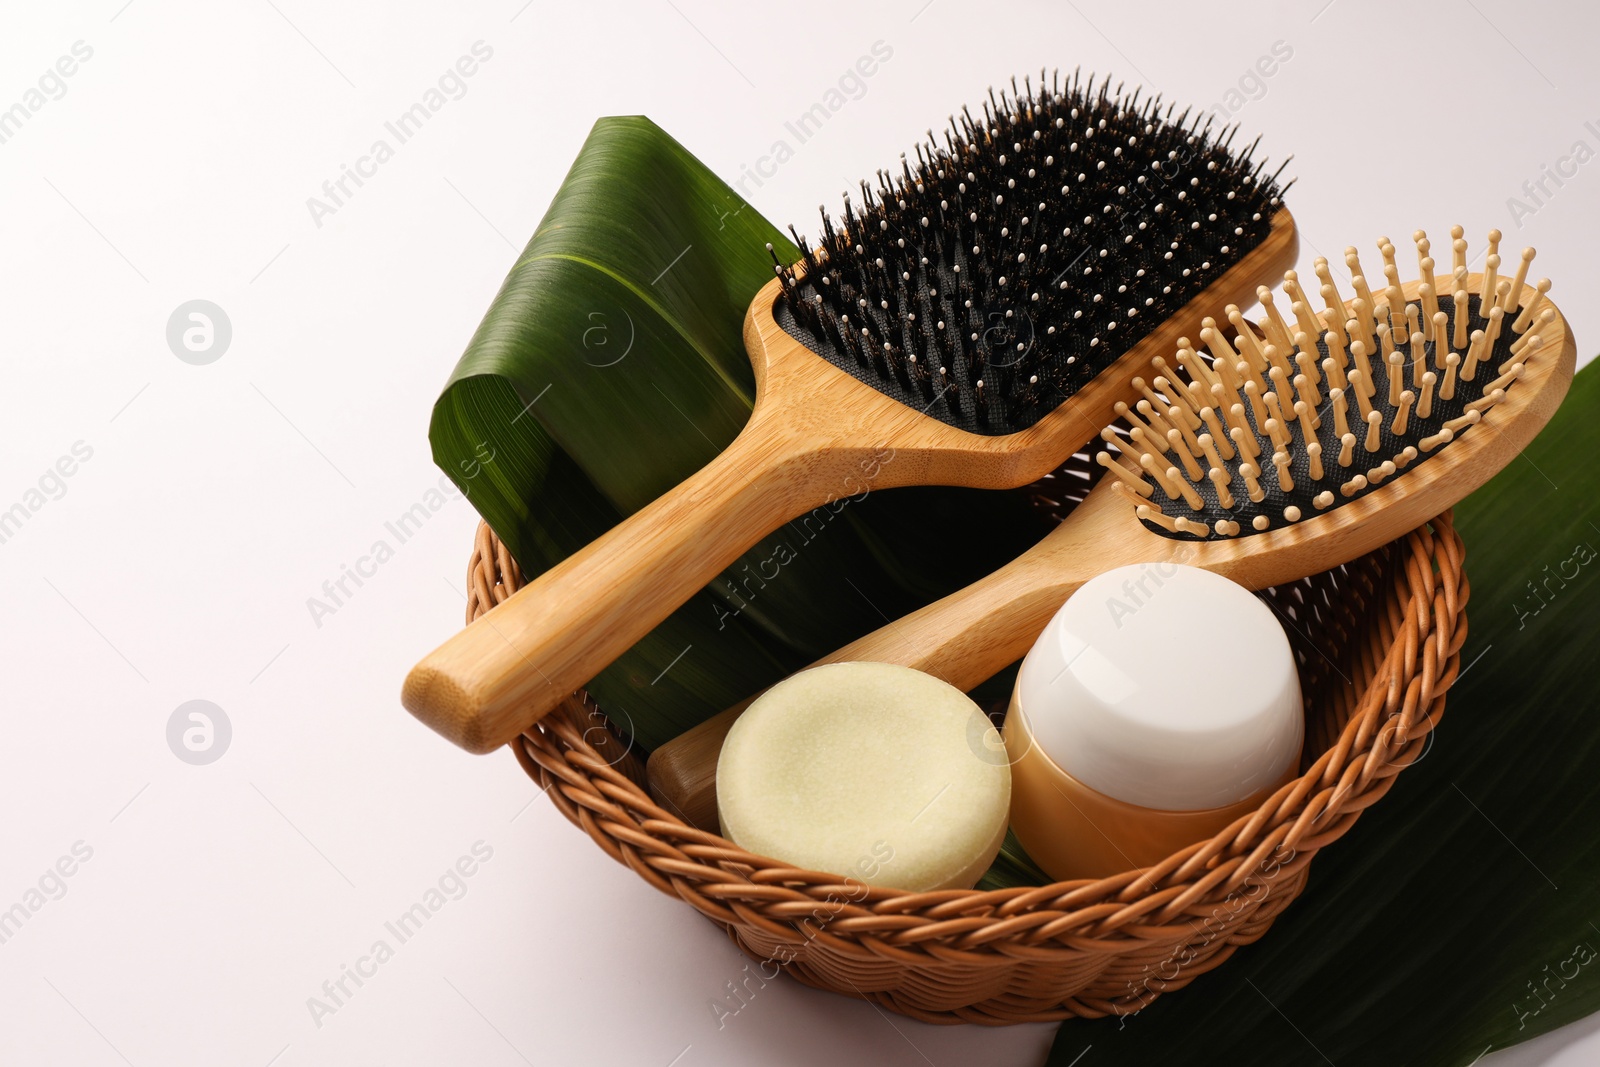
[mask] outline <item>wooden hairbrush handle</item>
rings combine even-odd
[[[811,485],[825,483],[840,464],[853,461],[852,449],[798,453],[788,438],[767,433],[754,418],[744,433],[702,470],[548,571],[425,657],[407,676],[401,697],[405,707],[437,731],[469,751],[486,752],[504,744],[585,683],[775,527],[824,500],[814,500]]]
[[[866,491],[908,484],[951,484],[998,488],[1024,484],[1051,469],[1064,442],[1067,452],[1085,442],[1096,425],[1069,402],[1028,431],[997,437],[970,435],[924,415],[834,368],[782,331],[770,317],[776,279],[752,303],[744,331],[758,390],[754,411],[738,437],[705,468],[550,570],[453,636],[413,668],[402,689],[402,704],[426,724],[465,749],[482,754],[508,742],[601,671],[772,530],[817,507]],[[1114,380],[1078,398],[1098,410],[1130,387]]]
[[[938,601],[866,635],[813,663],[868,661],[891,663],[925,671],[964,691],[973,689],[1005,666],[1023,657],[1056,611],[1084,582],[1104,571],[1138,559],[1154,550],[1157,558],[1185,552],[1181,543],[1138,537],[1129,502],[1108,483],[1089,495],[1043,542],[1001,568]],[[754,699],[754,695],[662,745],[651,754],[646,772],[653,797],[689,824],[714,832],[718,829],[715,783],[717,761],[726,734]]]
[[[1028,431],[997,437],[971,435],[939,422],[843,373],[780,330],[770,314],[776,279],[753,302],[746,323],[746,344],[756,376],[757,399],[750,419],[737,438],[707,466],[581,550],[551,568],[445,642],[411,670],[402,689],[402,704],[415,716],[461,747],[482,754],[508,742],[585,684],[776,527],[817,507],[872,490],[910,484],[949,484],[996,488],[1025,484],[1052,468],[1060,451],[1080,447],[1096,425],[1070,401]],[[1132,387],[1114,378],[1075,399],[1099,411]]]

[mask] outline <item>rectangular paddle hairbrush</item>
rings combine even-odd
[[[841,221],[824,218],[820,245],[804,243],[799,264],[776,263],[776,277],[751,301],[744,330],[758,391],[749,424],[716,461],[546,573],[427,656],[408,676],[401,699],[410,712],[462,747],[483,753],[509,741],[620,655],[772,529],[814,508],[868,489],[927,483],[1001,489],[1025,484],[1055,467],[1141,395],[1131,381],[1154,353],[1171,349],[1183,324],[1243,303],[1294,261],[1298,242],[1276,178],[1222,132],[1167,105],[1076,77],[990,96],[979,118],[964,110],[938,143],[933,137],[844,209]]]

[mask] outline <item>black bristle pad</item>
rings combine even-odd
[[[860,204],[847,199],[840,220],[823,215],[823,236],[814,249],[801,238],[803,277],[779,263],[785,287],[774,308],[775,320],[796,340],[875,389],[959,429],[996,436],[1026,429],[1053,410],[1265,239],[1282,190],[1251,152],[1230,147],[1232,136],[1160,102],[1072,76],[991,96],[977,119],[964,109],[938,143],[932,136],[895,172],[880,172],[876,189],[862,182]]]
[[[1404,436],[1391,433],[1396,408],[1388,402],[1387,373],[1377,371],[1381,357],[1375,353],[1369,360],[1381,382],[1370,404],[1383,415],[1378,450],[1369,453],[1364,447],[1366,430],[1352,398],[1349,418],[1351,431],[1358,436],[1351,468],[1341,468],[1338,463],[1340,444],[1325,378],[1322,386],[1321,425],[1317,435],[1322,451],[1323,481],[1312,482],[1309,471],[1309,456],[1297,422],[1291,416],[1289,432],[1293,439],[1289,469],[1294,489],[1286,493],[1280,490],[1267,435],[1256,424],[1248,403],[1245,407],[1245,418],[1256,431],[1262,449],[1260,483],[1265,496],[1259,502],[1249,500],[1238,477],[1230,485],[1235,507],[1221,508],[1215,485],[1205,478],[1202,484],[1191,484],[1205,505],[1196,512],[1183,499],[1169,500],[1158,486],[1150,502],[1171,518],[1182,517],[1212,526],[1220,519],[1240,523],[1239,537],[1289,527],[1283,512],[1291,506],[1300,508],[1302,522],[1336,509],[1399,478],[1415,477],[1418,466],[1451,447],[1451,442],[1418,454],[1416,459],[1377,486],[1368,485],[1346,498],[1339,486],[1437,432],[1447,422],[1462,415],[1469,404],[1483,397],[1484,387],[1497,378],[1503,366],[1514,362],[1508,350],[1518,336],[1509,325],[1514,313],[1505,322],[1487,359],[1478,364],[1472,381],[1458,378],[1452,399],[1441,400],[1436,387],[1429,418],[1419,419],[1413,406]],[[1480,298],[1469,294],[1469,331],[1488,328],[1487,317],[1479,314]],[[1147,520],[1143,525],[1164,537],[1181,540],[1202,540],[1195,534],[1174,532]],[[1449,316],[1449,332],[1453,336],[1456,312],[1452,297],[1438,296],[1438,308]],[[1323,491],[1332,491],[1335,500],[1329,508],[1319,510],[1312,500]],[[1429,341],[1423,350],[1429,369],[1436,369],[1433,343]],[[1256,530],[1251,523],[1258,514],[1266,516],[1270,524],[1266,530]],[[1413,366],[1405,363],[1406,388],[1421,395],[1412,382]],[[1318,363],[1329,354],[1325,343],[1318,341],[1316,358]],[[1470,426],[1457,434],[1489,432]]]

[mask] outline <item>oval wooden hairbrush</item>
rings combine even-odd
[[[1120,403],[1138,403],[1130,377],[1177,337],[1176,325],[1244,300],[1295,258],[1297,241],[1276,180],[1242,152],[1170,108],[1073,81],[991,99],[980,118],[955,121],[942,146],[931,142],[851,205],[837,228],[824,214],[824,238],[759,292],[748,310],[744,333],[757,384],[754,411],[745,429],[718,458],[678,487],[538,578],[425,658],[407,677],[401,700],[414,715],[466,749],[486,752],[511,739],[620,655],[764,536],[792,518],[864,490],[916,484],[1006,488],[1035,480],[1091,439]]]
[[[1153,360],[1137,383],[1147,403],[1122,411],[1122,426],[1103,435],[1112,448],[1095,457],[1108,474],[1053,532],[1025,555],[964,589],[854,642],[821,661],[874,660],[921,668],[966,691],[1025,655],[1054,612],[1090,577],[1125,564],[1170,562],[1205,568],[1257,590],[1329,569],[1378,548],[1452,506],[1513,460],[1554,414],[1574,372],[1576,347],[1566,321],[1545,295],[1550,283],[1524,284],[1532,250],[1523,252],[1514,280],[1499,277],[1498,232],[1491,232],[1484,273],[1468,274],[1458,226],[1451,275],[1437,277],[1425,234],[1416,233],[1421,278],[1401,287],[1392,244],[1380,242],[1386,282],[1369,288],[1352,249],[1346,251],[1358,296],[1340,302],[1323,260],[1318,260],[1319,290],[1330,310],[1315,315],[1295,273],[1285,275],[1286,314],[1263,292],[1264,322],[1254,327],[1229,309],[1237,334],[1230,340],[1214,322],[1202,325],[1200,349],[1179,345],[1175,361]],[[714,829],[716,753],[742,706],[725,712],[655,750],[648,767],[654,795],[695,824]]]

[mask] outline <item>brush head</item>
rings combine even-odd
[[[1285,274],[1286,317],[1264,287],[1259,294],[1267,316],[1259,327],[1229,308],[1231,331],[1208,319],[1202,325],[1198,350],[1182,339],[1174,360],[1153,359],[1149,379],[1134,380],[1144,397],[1133,409],[1118,404],[1122,423],[1101,433],[1117,452],[1101,451],[1095,459],[1138,497],[1138,515],[1152,532],[1184,540],[1247,536],[1300,522],[1364,496],[1405,470],[1426,462],[1475,425],[1511,391],[1527,366],[1539,358],[1554,324],[1555,310],[1538,306],[1549,281],[1538,282],[1532,300],[1523,305],[1524,279],[1534,251],[1525,249],[1515,280],[1499,278],[1498,231],[1492,231],[1484,275],[1469,283],[1464,242],[1457,236],[1453,273],[1436,278],[1425,233],[1415,234],[1422,280],[1410,302],[1399,284],[1392,243],[1380,241],[1386,284],[1369,288],[1353,249],[1346,249],[1357,297],[1347,305],[1339,297],[1324,259],[1316,267],[1327,311],[1315,315],[1294,271]],[[1555,359],[1560,338],[1551,337],[1543,359]]]
[[[937,143],[933,134],[895,174],[880,171],[876,189],[862,182],[860,205],[846,195],[841,219],[822,216],[823,237],[815,249],[796,234],[803,260],[796,266],[773,260],[784,285],[773,310],[777,323],[801,344],[868,385],[953,427],[985,435],[1009,434],[1032,426],[1209,285],[1267,237],[1282,190],[1248,149],[1232,149],[1233,127],[1213,132],[1211,122],[1163,103],[1073,75],[1064,85],[1058,78],[991,96],[977,119],[964,109]]]

